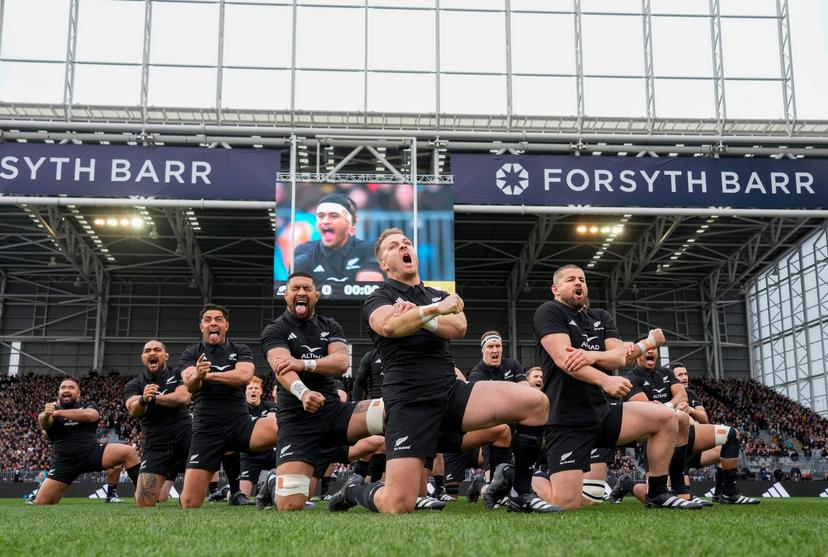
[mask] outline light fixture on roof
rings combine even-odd
[[[51,267],[55,267],[58,265],[54,256],[51,256],[49,263],[48,261],[48,266]]]
[[[149,234],[149,238],[152,240],[157,240],[159,237],[159,235],[156,229],[154,228],[153,227]]]
[[[75,288],[79,288],[81,286],[81,282],[80,277],[76,277],[75,281],[74,281],[73,285]]]

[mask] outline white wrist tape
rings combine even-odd
[[[432,319],[424,323],[423,322],[422,328],[423,328],[432,332],[436,332],[438,328],[438,319],[435,315]]]
[[[301,380],[297,379],[290,385],[290,392],[295,396],[301,401],[303,395],[308,389],[304,383]]]
[[[306,476],[298,474],[283,474],[276,477],[276,495],[279,496],[303,495],[307,497],[309,493],[310,479]]]
[[[424,324],[436,318],[438,313],[433,313],[429,315],[426,315],[426,310],[437,307],[436,303],[425,306],[420,306],[418,310],[419,317]]]
[[[664,405],[672,409],[674,408],[674,404],[673,406],[672,402],[668,401],[669,402],[664,403]]]
[[[637,343],[637,345],[640,351],[640,355],[644,355],[648,350],[647,346],[646,345],[643,341]]]
[[[646,342],[650,344],[653,348],[657,348],[658,347],[658,343],[655,338],[654,336],[650,335],[646,338]]]
[[[384,403],[382,399],[377,399],[371,400],[366,413],[366,424],[369,434],[376,435],[384,433]]]
[[[303,360],[304,368],[307,371],[313,372],[317,367],[317,361],[313,359],[305,359],[307,360]]]

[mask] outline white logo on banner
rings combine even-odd
[[[496,185],[505,195],[521,195],[529,186],[529,175],[527,170],[517,163],[505,163],[496,173]]]
[[[769,490],[762,494],[762,497],[779,498],[789,498],[790,496],[781,483],[777,482],[770,487]]]

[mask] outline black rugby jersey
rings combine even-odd
[[[193,394],[193,427],[197,429],[203,425],[218,423],[223,425],[241,416],[247,416],[245,386],[233,387],[215,382],[205,380],[198,391]],[[178,366],[182,371],[188,367],[195,366],[202,353],[211,365],[210,373],[221,373],[234,370],[238,362],[254,362],[253,354],[245,344],[232,342],[227,340],[222,345],[210,345],[202,341],[185,349],[180,358]]]
[[[446,393],[455,381],[454,361],[449,351],[449,341],[421,328],[409,336],[394,338],[383,337],[369,327],[369,317],[379,307],[392,305],[401,300],[411,302],[419,306],[424,306],[439,302],[449,296],[446,292],[420,284],[411,286],[389,278],[381,287],[376,290],[365,300],[363,308],[363,318],[373,342],[382,361],[384,372],[382,391],[384,400],[415,399],[429,399]]]
[[[593,425],[603,420],[609,411],[608,400],[603,390],[599,387],[576,379],[558,366],[540,343],[541,339],[549,334],[568,334],[572,346],[587,351],[605,351],[605,339],[618,337],[617,328],[613,319],[607,311],[599,309],[583,309],[579,311],[556,300],[552,300],[541,305],[536,312],[534,318],[534,330],[541,356],[544,379],[543,389],[550,401],[549,424],[556,425]],[[600,370],[609,374],[611,370]]]
[[[53,445],[55,455],[78,454],[87,452],[97,445],[97,434],[98,421],[90,422],[80,422],[59,416],[54,416],[52,426],[45,432]],[[59,406],[55,409],[64,410],[75,410],[92,409],[100,411],[96,403],[80,401],[70,406]]]
[[[333,249],[326,247],[320,240],[305,242],[295,248],[294,271],[300,271],[310,273],[314,278],[315,283],[332,282],[354,282],[359,271],[372,271],[381,272],[375,256],[373,244],[351,236],[341,249]]]
[[[177,440],[180,436],[191,428],[192,420],[188,407],[180,407],[172,408],[150,403],[140,418],[143,436],[143,448],[148,449],[161,448]],[[150,384],[158,384],[158,394],[164,395],[173,393],[183,382],[179,370],[167,366],[154,375],[145,370],[138,376],[130,380],[124,388],[124,402],[136,395],[142,397],[145,387]]]
[[[646,395],[648,400],[664,403],[669,402],[673,397],[671,386],[679,383],[672,371],[666,368],[656,365],[651,371],[641,367],[637,362],[625,376],[632,384],[632,388],[626,398],[627,400],[636,394],[642,392]]]
[[[382,387],[384,374],[384,370],[381,359],[375,349],[366,353],[361,360],[357,372],[354,377],[354,383],[352,391],[352,400],[374,399],[382,397]]]
[[[264,354],[275,348],[287,348],[292,357],[300,359],[320,359],[328,355],[329,345],[335,343],[347,343],[342,327],[333,319],[316,314],[308,319],[300,319],[286,310],[281,316],[266,326],[262,334],[261,343]],[[308,371],[298,371],[299,378],[309,389],[323,394],[327,400],[339,399],[333,378]],[[295,409],[302,409],[302,402],[278,383],[277,401],[280,410]]]
[[[699,398],[695,392],[689,389],[685,388],[688,400],[688,405],[693,408],[699,407],[699,406],[703,407],[704,405],[700,398]]]
[[[467,381],[471,383],[482,380],[521,382],[528,380],[521,364],[515,359],[507,357],[501,357],[501,366],[489,366],[484,361],[480,361],[472,370]]]

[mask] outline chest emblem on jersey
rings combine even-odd
[[[317,265],[316,268],[313,269],[314,272],[323,272],[325,271],[324,267],[320,264],[321,265]]]
[[[360,268],[358,264],[359,260],[359,257],[348,260],[346,264],[346,270],[352,270]]]
[[[663,388],[659,389],[653,389],[654,392],[660,394],[666,390],[666,388]]]
[[[296,334],[292,332],[288,335],[287,340],[291,340],[296,339],[298,338]]]
[[[323,331],[325,332],[320,333],[320,339],[326,339],[329,335],[330,333],[327,331]]]
[[[166,380],[166,384],[170,384],[175,382],[176,381],[176,377],[171,377],[167,379]]]
[[[307,345],[301,345],[301,347],[306,349],[312,354],[313,354],[317,351],[321,350],[323,348],[321,347],[313,347],[313,348]]]
[[[578,324],[573,320],[572,319],[569,323],[569,325],[571,325],[577,327],[578,327]]]
[[[435,297],[430,300],[433,302],[438,302],[442,299],[439,297]]]
[[[231,367],[229,364],[227,365],[221,366],[215,365],[211,365],[211,367],[216,369],[219,371],[224,371]]]
[[[648,381],[645,381],[643,384],[643,386],[648,386],[650,385]]]
[[[236,360],[237,358],[237,353],[231,353],[228,357],[229,360]]]
[[[664,382],[669,382],[668,376],[664,376],[663,379]]]

